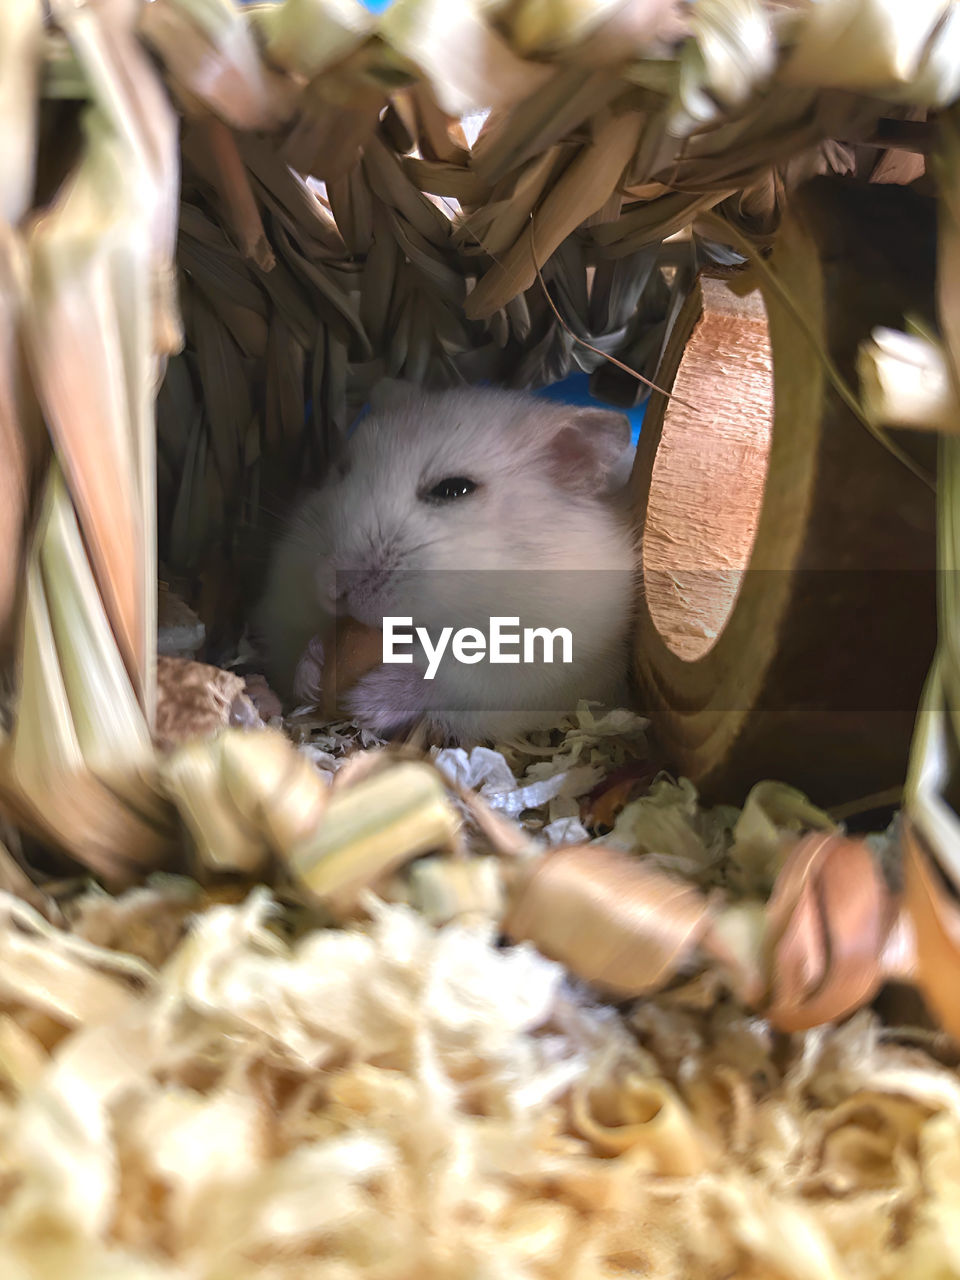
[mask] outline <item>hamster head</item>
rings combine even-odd
[[[373,399],[370,413],[357,425],[326,482],[302,503],[277,551],[260,617],[272,678],[282,692],[291,689],[294,666],[310,641],[337,614],[378,626],[386,615],[411,614],[433,627],[473,624],[476,618],[516,613],[521,602],[534,622],[561,604],[568,613],[584,615],[597,630],[590,652],[622,640],[629,612],[634,552],[630,532],[606,489],[629,443],[629,425],[624,415],[597,409],[568,407],[520,393],[482,388],[428,393],[392,384]],[[531,679],[532,667],[505,668],[514,681]],[[501,688],[490,696],[501,702],[510,692]],[[451,690],[438,687],[437,696],[450,698]]]

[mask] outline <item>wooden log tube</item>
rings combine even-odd
[[[656,381],[679,398],[653,397],[646,416],[632,479],[632,498],[643,541],[634,653],[640,705],[651,717],[667,762],[696,782],[706,798],[738,801],[759,778],[778,777],[804,789],[820,804],[841,803],[902,783],[917,703],[936,640],[934,492],[871,434],[830,383],[818,345],[854,390],[856,348],[876,324],[902,328],[905,313],[933,314],[935,226],[933,204],[908,189],[815,178],[793,198],[769,265],[782,288],[762,279],[761,292],[738,299],[720,279],[704,279],[679,318]],[[896,438],[932,471],[932,440]]]

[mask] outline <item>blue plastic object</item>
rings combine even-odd
[[[604,403],[590,394],[589,385],[589,374],[582,372],[578,372],[544,388],[536,393],[546,398],[568,404],[577,405],[600,406]],[[623,410],[631,423],[631,439],[634,446],[638,442],[646,407],[648,401],[644,400],[642,404],[631,410]]]

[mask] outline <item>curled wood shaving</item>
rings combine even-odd
[[[820,834],[808,836],[797,844],[783,868],[766,910],[771,950],[772,992],[767,1015],[775,1025],[794,1031],[838,1019],[867,1002],[884,982],[883,958],[886,941],[893,926],[896,908],[871,851],[864,841]]]
[[[760,1008],[773,1025],[785,1030],[803,1029],[841,1018],[866,1004],[890,977],[910,980],[914,973],[914,936],[899,916],[899,906],[886,886],[875,856],[865,841],[829,834],[814,834],[797,841],[781,871],[767,906],[747,900],[723,906],[718,896],[707,897],[681,881],[600,844],[555,849],[509,877],[509,898],[501,926],[508,937],[533,941],[541,951],[603,991],[624,999],[662,988],[699,958],[711,957],[740,998]]]
[[[534,941],[539,950],[603,989],[626,997],[657,989],[684,964],[709,925],[708,903],[695,889],[645,868],[641,862],[598,846],[560,848],[545,856],[517,883],[501,927],[511,939]]]
[[[632,1153],[630,1164],[635,1168],[668,1176],[688,1176],[700,1173],[714,1161],[715,1153],[703,1134],[698,1132],[693,1115],[669,1084],[612,1062],[601,1062],[597,1068],[580,1079],[572,1090],[571,1117],[576,1132],[588,1140],[596,1153],[610,1157]]]

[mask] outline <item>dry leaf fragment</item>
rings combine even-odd
[[[483,5],[476,0],[463,0],[455,5],[443,0],[397,0],[387,10],[380,22],[380,34],[399,53],[421,68],[430,83],[440,108],[452,116],[461,117],[473,110],[515,103],[552,77],[553,68],[518,58],[506,42],[485,19]]]
[[[421,84],[414,87],[411,97],[416,119],[420,153],[426,162],[439,162],[459,168],[465,173],[469,158],[467,142],[460,119],[441,110],[427,84]]]
[[[488,317],[534,283],[537,268],[544,264],[572,231],[604,205],[634,154],[646,123],[646,117],[636,111],[597,119],[592,140],[571,163],[538,208],[531,225],[503,258],[487,273],[468,297],[464,309],[470,319]]]
[[[357,0],[286,0],[286,3],[258,6],[251,16],[266,37],[266,51],[271,62],[311,79],[347,56],[371,33],[374,23],[373,15]]]
[[[522,165],[550,151],[558,143],[566,139],[572,141],[590,118],[607,106],[616,96],[621,86],[618,79],[605,70],[595,70],[575,65],[560,67],[544,85],[532,89],[520,104],[510,110],[491,112],[472,150],[471,167],[489,184],[499,183]]]
[[[594,827],[613,827],[617,816],[626,805],[647,789],[658,771],[656,765],[646,760],[634,760],[608,773],[580,802],[581,819],[588,825]]]
[[[321,73],[304,91],[301,97],[299,118],[285,142],[280,156],[299,172],[326,182],[333,182],[345,178],[356,164],[362,150],[373,142],[380,117],[389,100],[380,85],[362,81],[345,97],[336,81]]]
[[[185,134],[182,146],[185,159],[192,159],[205,178],[213,183],[218,194],[220,212],[233,234],[234,239],[244,258],[252,259],[264,271],[272,270],[275,259],[264,229],[258,206],[251,187],[249,174],[240,155],[233,132],[215,116],[210,115],[196,122]]]
[[[168,75],[188,108],[198,100],[228,123],[245,130],[271,130],[292,118],[299,90],[290,81],[264,67],[255,40],[244,13],[227,0],[154,0],[141,8],[140,30],[147,43],[152,46],[167,67]]]

